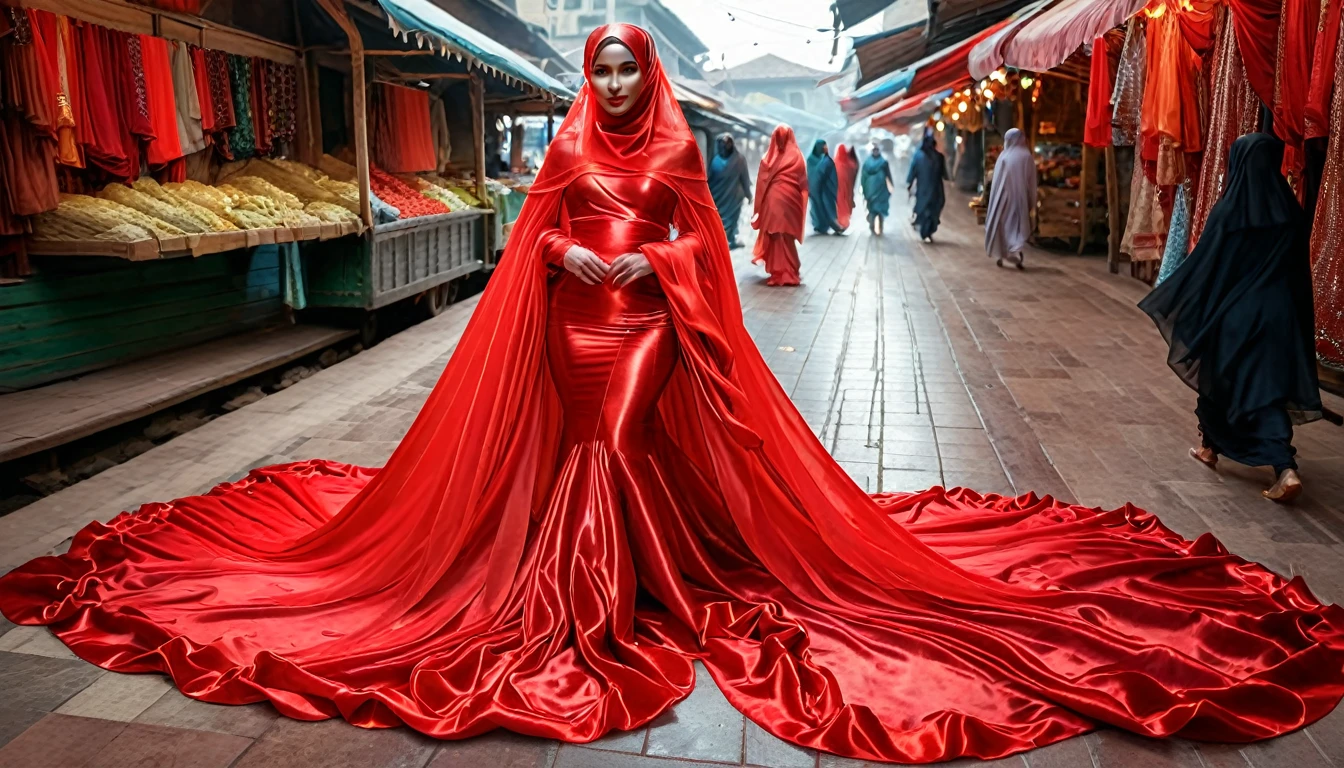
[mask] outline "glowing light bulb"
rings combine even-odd
[[[963,143],[963,137],[959,135],[956,138],[956,144],[960,145],[961,144]]]
[[[960,116],[960,113],[953,113],[951,117],[954,122],[959,120]]]
[[[941,132],[945,130],[945,124],[942,120],[938,120],[935,126],[937,131]]]
[[[967,112],[969,107],[967,102],[963,101],[958,104],[958,110],[961,114]]]

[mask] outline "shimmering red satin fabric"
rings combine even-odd
[[[795,743],[865,760],[920,761],[1002,756],[1084,732],[1104,721],[1145,735],[1245,741],[1275,736],[1321,718],[1344,696],[1344,611],[1319,604],[1303,586],[1229,554],[1208,535],[1188,543],[1131,506],[1105,513],[1034,497],[1007,499],[958,490],[869,497],[836,465],[786,398],[744,329],[731,264],[697,151],[644,32],[619,24],[597,30],[626,40],[650,78],[642,114],[608,122],[583,90],[562,127],[484,297],[420,416],[381,471],[319,461],[265,468],[207,495],[147,507],[80,531],[67,556],[37,559],[0,579],[0,609],[18,623],[48,624],[77,654],[112,670],[168,672],[188,696],[226,704],[270,699],[286,715],[308,719],[340,716],[367,728],[405,724],[438,737],[466,737],[497,727],[576,742],[649,722],[694,686],[692,660],[701,658],[730,701],[767,730]],[[576,241],[607,259],[633,249],[648,257],[655,273],[625,288],[584,286],[559,268],[557,254]]]

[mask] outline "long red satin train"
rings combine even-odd
[[[1316,601],[1304,586],[1230,554],[1208,535],[1189,543],[1132,506],[1106,513],[1029,496],[1007,499],[960,490],[869,497],[832,461],[776,383],[743,327],[725,238],[704,182],[703,165],[645,32],[616,24],[593,33],[586,54],[611,35],[635,52],[649,85],[623,117],[607,116],[584,91],[562,126],[494,277],[439,383],[393,457],[381,471],[318,461],[266,468],[205,495],[146,507],[80,531],[67,555],[37,559],[0,578],[0,609],[15,622],[47,625],[82,658],[119,672],[167,672],[188,696],[223,704],[269,700],[285,715],[306,719],[341,717],[366,728],[406,725],[435,736],[458,739],[498,728],[578,742],[647,723],[690,692],[700,658],[733,704],[768,731],[797,744],[856,758],[909,762],[1004,756],[1110,724],[1148,735],[1246,742],[1283,734],[1324,716],[1344,695],[1344,613]],[[633,249],[647,256],[656,274],[621,289],[587,285],[556,266],[575,242],[610,260]]]

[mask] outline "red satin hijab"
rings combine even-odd
[[[1344,694],[1344,608],[1321,606],[1297,578],[1291,582],[1230,554],[1208,535],[1190,543],[1131,506],[1105,513],[1030,495],[1010,500],[961,490],[868,496],[833,459],[789,400],[743,325],[733,268],[699,155],[645,31],[616,24],[596,30],[588,45],[616,36],[641,60],[648,92],[628,115],[611,120],[584,86],[556,138],[499,264],[440,380],[389,462],[379,471],[320,461],[265,468],[207,495],[152,505],[80,531],[66,556],[37,559],[0,578],[0,608],[17,623],[48,624],[81,657],[121,672],[166,671],[190,697],[226,704],[270,700],[284,714],[308,720],[339,716],[366,727],[410,726],[439,737],[460,739],[498,727],[576,742],[649,722],[652,670],[616,663],[603,668],[600,712],[569,705],[595,696],[568,679],[520,691],[500,660],[551,653],[597,665],[608,642],[569,623],[556,636],[528,637],[525,628],[544,619],[506,610],[527,582],[530,534],[554,480],[562,414],[546,362],[547,278],[541,235],[557,225],[564,187],[582,173],[650,175],[676,192],[679,239],[642,246],[669,301],[681,359],[660,401],[654,442],[681,467],[672,479],[698,502],[666,513],[665,562],[635,562],[640,575],[655,569],[683,585],[680,601],[640,600],[632,630],[670,666],[699,657],[731,702],[767,731],[797,744],[860,759],[912,762],[999,757],[1083,733],[1102,721],[1146,735],[1241,741],[1273,737],[1320,719]],[[765,183],[767,204],[799,154],[787,132],[777,132]],[[613,511],[630,536],[649,536]]]
[[[806,218],[808,191],[806,164],[791,127],[786,125],[778,125],[772,134],[767,151],[759,167],[754,206],[755,217],[751,226],[764,233],[787,233],[799,242],[803,241]]]

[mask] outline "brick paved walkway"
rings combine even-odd
[[[739,250],[738,271],[748,325],[772,366],[832,452],[868,490],[913,490],[940,483],[1000,492],[1034,490],[1101,506],[1134,500],[1189,537],[1211,530],[1235,551],[1284,573],[1302,576],[1326,600],[1344,595],[1344,431],[1320,424],[1303,429],[1298,440],[1308,494],[1295,510],[1278,509],[1257,497],[1267,473],[1229,468],[1211,474],[1184,457],[1194,431],[1192,395],[1166,370],[1160,338],[1134,306],[1144,287],[1126,277],[1108,275],[1101,261],[1030,253],[1028,273],[998,270],[980,254],[980,231],[954,196],[935,245],[921,245],[899,220],[882,241],[862,234],[809,240],[802,249],[804,288],[769,290]],[[221,707],[188,700],[159,677],[110,674],[78,660],[44,630],[0,623],[0,766],[320,766],[632,768],[746,764],[774,768],[855,768],[862,764],[796,749],[765,734],[731,708],[702,669],[696,693],[651,727],[580,747],[497,734],[458,743],[438,743],[404,729],[370,732],[338,722],[304,723],[279,718],[269,706]],[[40,554],[62,550],[80,525],[147,502],[197,493],[265,464],[316,457],[378,465],[386,458],[432,387],[474,305],[470,301],[339,365],[0,520],[0,573]],[[1343,711],[1300,733],[1251,747],[1146,741],[1108,730],[993,764],[1018,768],[1141,766],[1310,768],[1344,762]]]

